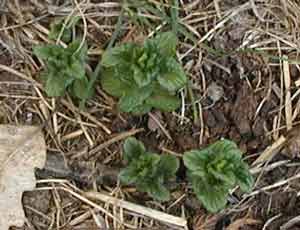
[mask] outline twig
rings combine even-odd
[[[272,222],[278,218],[279,218],[283,215],[280,213],[278,215],[274,216],[266,221],[262,229],[263,230],[269,229],[268,228],[268,227]]]
[[[86,112],[82,111],[84,110],[79,109],[74,106],[71,105],[67,100],[63,99],[60,102],[67,108],[71,111],[73,112],[75,111],[79,113],[93,122],[101,128],[108,134],[111,134],[111,131],[103,124],[90,114]]]
[[[280,149],[286,141],[286,138],[283,136],[280,137],[280,138],[269,147],[254,161],[252,165],[257,165],[255,164],[263,163],[269,160],[274,157],[275,154],[279,152]]]
[[[252,193],[246,195],[245,197],[250,197],[258,194],[264,191],[267,191],[284,185],[292,181],[300,178],[300,173],[297,174],[285,180],[282,180],[275,183],[271,185],[263,187],[263,188],[257,190],[252,192]]]
[[[112,168],[102,164],[97,164],[97,173],[78,173],[80,170],[77,169],[76,171],[65,167],[63,168],[57,166],[57,162],[56,162],[51,159],[47,159],[46,166],[42,169],[36,169],[36,176],[40,179],[51,179],[49,178],[64,179],[74,181],[81,184],[92,184],[94,179],[98,185],[106,184],[117,184],[119,170],[115,168]],[[49,162],[49,161],[53,161],[54,162]],[[93,177],[90,176],[93,174]]]
[[[9,72],[27,81],[31,82],[40,87],[42,86],[33,79],[20,72],[13,69],[7,66],[0,64],[0,70],[5,70],[3,71]]]
[[[41,187],[36,189],[37,191],[42,190],[62,190],[69,193],[70,194],[79,200],[91,206],[96,209],[105,214],[111,218],[115,220],[119,223],[122,224],[122,222],[117,218],[107,211],[107,210],[93,202],[88,199],[84,197],[78,193],[68,188],[62,187]],[[127,226],[131,226],[124,223],[123,224],[123,225]],[[45,182],[43,181],[39,181],[39,183]]]
[[[181,227],[185,229],[187,228],[187,220],[183,218],[167,214],[163,212],[159,211],[146,207],[140,205],[134,204],[130,202],[118,199],[114,197],[106,195],[96,192],[87,192],[86,191],[85,196],[90,199],[94,199],[120,207],[128,210],[160,221],[163,222]]]
[[[144,129],[136,129],[132,130],[129,131],[125,132],[124,132],[101,144],[90,151],[87,154],[85,153],[81,153],[74,156],[74,158],[77,158],[82,156],[86,154],[87,156],[85,156],[89,158],[93,156],[105,148],[109,146],[130,136],[132,136],[140,132],[144,131]]]
[[[280,230],[285,230],[289,229],[295,225],[296,224],[300,222],[300,216],[297,216],[291,219],[286,223],[280,227]]]
[[[155,115],[150,112],[148,114],[151,119],[153,119],[153,120],[159,127],[169,140],[172,140],[172,138],[170,134],[169,133],[159,121],[156,117]]]
[[[283,72],[285,87],[286,94],[285,97],[285,108],[286,122],[287,130],[290,130],[292,127],[292,111],[291,94],[290,89],[291,83],[289,67],[289,65],[288,61],[284,60],[283,63]],[[287,56],[282,56],[285,58],[287,58]]]

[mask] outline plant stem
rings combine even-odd
[[[116,28],[109,43],[107,48],[108,50],[111,49],[117,38],[121,30],[122,22],[123,22],[124,14],[125,11],[123,6],[122,6],[120,14],[118,18],[117,25],[116,23]]]
[[[171,24],[173,33],[177,36],[178,26],[179,25],[178,20],[179,22],[178,15],[178,11],[179,5],[178,0],[173,0],[171,8]]]
[[[122,7],[121,10],[116,26],[116,28],[109,43],[107,47],[107,49],[111,49],[117,38],[121,29],[122,24],[124,16],[124,7]],[[91,78],[88,85],[87,92],[90,92],[94,86],[95,82],[96,82],[99,75],[100,75],[101,69],[101,60],[98,61],[100,62],[98,62],[94,72],[91,74]],[[88,100],[88,95],[87,93],[87,97],[81,100],[80,105],[80,109],[84,109],[87,98]]]

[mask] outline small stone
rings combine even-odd
[[[213,102],[214,103],[218,102],[224,95],[224,91],[223,87],[218,85],[214,82],[213,82],[208,86],[207,91],[207,95]]]

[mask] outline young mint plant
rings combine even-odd
[[[177,38],[172,32],[165,32],[152,39],[148,39],[141,45],[130,43],[124,44],[108,50],[102,55],[102,64],[103,70],[101,78],[103,89],[113,96],[120,98],[119,103],[120,110],[124,112],[130,112],[136,114],[141,114],[149,112],[153,107],[165,111],[172,111],[176,109],[180,106],[180,101],[176,94],[181,87],[185,86],[187,79],[184,71],[182,67],[177,61],[175,57],[176,53]]]
[[[222,209],[226,206],[228,195],[229,197],[229,191],[238,184],[243,192],[249,192],[253,185],[253,178],[250,172],[247,164],[243,162],[241,152],[233,141],[225,140],[220,140],[213,144],[202,150],[191,150],[183,155],[184,164],[187,168],[188,177],[192,185],[194,191],[197,197],[208,211],[212,212],[216,212]]]
[[[121,181],[125,184],[134,184],[139,191],[146,192],[151,196],[156,199],[161,201],[165,201],[170,198],[170,194],[164,184],[170,179],[175,176],[176,170],[177,172],[179,166],[179,162],[176,157],[169,155],[160,155],[153,153],[147,152],[142,142],[139,141],[132,137],[126,139],[123,148],[123,155],[125,160],[128,164],[127,168],[126,168],[121,171],[119,176]]]
[[[66,49],[59,45],[44,45],[38,46],[34,48],[34,54],[39,58],[45,61],[46,69],[41,73],[42,79],[45,83],[45,90],[48,96],[53,97],[63,96],[68,89],[71,95],[79,99],[84,99],[90,97],[92,93],[88,88],[88,79],[85,72],[85,65],[87,57],[87,46],[83,45],[80,49],[80,40],[76,40],[70,43]]]

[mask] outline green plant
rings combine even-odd
[[[147,13],[147,8],[150,7],[151,7],[152,3],[149,2],[144,0],[124,0],[123,2],[123,6],[122,6],[126,15],[129,19],[131,21],[135,24],[142,27],[147,26],[149,27],[147,28],[153,28],[151,21],[145,17],[138,16],[144,13]]]
[[[253,178],[249,171],[248,165],[242,161],[242,155],[236,144],[234,142],[227,140],[220,140],[213,144],[202,150],[193,150],[185,153],[183,157],[184,164],[187,168],[188,177],[192,184],[193,189],[197,197],[208,211],[212,212],[216,212],[222,209],[226,206],[228,196],[230,191],[234,186],[239,185],[242,191],[247,192],[251,190],[253,183]]]
[[[176,53],[177,38],[172,32],[165,32],[152,39],[147,39],[142,46],[137,44],[131,43],[124,44],[106,51],[103,55],[101,65],[102,63],[103,70],[101,79],[104,90],[115,97],[119,97],[119,107],[122,112],[130,112],[136,114],[141,114],[149,112],[154,107],[166,111],[172,111],[176,109],[180,106],[180,101],[176,94],[179,89],[185,86],[187,79],[182,66],[177,62],[175,57]]]
[[[170,194],[164,184],[166,182],[174,176],[179,166],[179,162],[176,157],[169,155],[163,155],[161,156],[157,154],[147,152],[143,144],[139,141],[132,137],[126,139],[123,149],[123,155],[128,164],[127,168],[126,168],[121,171],[119,176],[121,181],[126,184],[134,184],[137,188],[139,190],[143,192],[147,192],[149,195],[158,200],[165,201],[170,198]]]
[[[197,38],[188,30],[186,26],[181,20],[179,16],[179,9],[181,9],[178,0],[170,0],[165,3],[162,1],[135,0],[134,0],[124,0],[123,8],[126,14],[133,23],[139,26],[146,28],[150,28],[154,31],[158,27],[165,30],[172,30],[174,34],[182,35],[185,38],[191,40],[195,45],[197,42]],[[149,14],[149,17],[145,16]]]
[[[80,19],[80,17],[72,17],[70,21],[66,24],[64,19],[61,19],[53,22],[50,26],[50,30],[48,36],[49,39],[54,40],[58,39],[59,36],[60,38],[63,42],[68,43],[72,40],[72,27],[74,27]]]
[[[79,99],[84,99],[90,97],[92,94],[92,90],[88,90],[88,79],[85,72],[85,65],[87,57],[87,48],[86,44],[80,47],[81,41],[76,40],[70,43],[66,49],[59,45],[44,45],[38,46],[34,48],[34,54],[39,58],[45,61],[46,69],[41,73],[42,79],[45,83],[45,90],[48,96],[52,97],[63,96],[68,89],[71,95]]]

